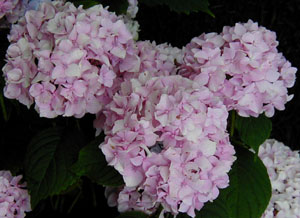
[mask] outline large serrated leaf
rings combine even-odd
[[[237,148],[236,151],[237,158],[229,174],[230,178],[230,186],[220,192],[220,194],[216,200],[211,203],[207,203],[197,214],[196,218],[206,218],[210,217],[219,218],[260,218],[268,205],[272,193],[270,181],[265,167],[260,159],[254,160],[254,154],[248,150],[243,148]]]
[[[81,140],[74,140],[74,135],[61,129],[56,128],[54,129],[50,129],[43,131],[35,137],[32,140],[28,147],[25,159],[25,175],[28,187],[31,197],[31,204],[33,209],[39,201],[53,195],[59,194],[77,181],[78,177],[69,169],[76,159],[78,152],[78,144]]]
[[[79,176],[86,176],[98,184],[106,186],[120,186],[124,184],[122,177],[113,167],[108,166],[103,154],[99,148],[99,144],[101,143],[101,135],[92,142],[80,150],[78,160],[72,167],[72,171]]]
[[[237,115],[236,118],[235,125],[240,137],[243,142],[251,147],[257,153],[259,149],[259,146],[267,139],[268,139],[271,133],[272,129],[272,122],[265,115],[261,115],[257,118],[253,117],[242,117]]]
[[[141,0],[140,2],[144,3],[150,6],[161,5],[167,5],[170,9],[170,10],[174,11],[178,13],[183,13],[188,14],[192,12],[197,12],[201,11],[206,13],[214,17],[214,14],[210,11],[209,7],[209,3],[208,0],[184,0],[186,1],[178,0]]]

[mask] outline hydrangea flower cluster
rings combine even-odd
[[[278,44],[275,33],[263,27],[259,27],[257,23],[250,20],[246,23],[238,23],[231,27],[225,26],[221,34],[214,33],[204,34],[198,37],[193,38],[191,42],[186,46],[183,64],[181,68],[181,74],[197,82],[206,86],[217,95],[221,97],[228,110],[237,110],[240,116],[252,116],[256,117],[260,114],[265,112],[266,116],[271,117],[274,113],[274,109],[283,110],[285,103],[292,99],[292,95],[288,96],[287,88],[294,86],[296,69],[290,64],[276,48]]]
[[[26,6],[27,6],[28,2],[28,0],[1,0],[0,3],[0,19],[6,16],[7,21],[10,23],[15,23],[20,17],[24,15]]]
[[[29,107],[34,101],[36,110],[43,116],[51,118],[59,115],[81,117],[86,113],[97,113],[103,105],[108,103],[121,80],[121,76],[124,71],[133,72],[137,70],[138,58],[136,58],[133,40],[123,21],[114,14],[108,11],[100,5],[84,10],[81,6],[77,9],[71,2],[55,1],[50,3],[42,3],[38,11],[30,10],[25,15],[17,24],[13,26],[9,38],[11,44],[7,51],[7,63],[3,69],[6,81],[4,93],[6,97],[18,100]]]
[[[144,72],[138,78],[125,81],[121,84],[121,90],[115,94],[112,101],[103,113],[106,119],[103,126],[106,135],[105,142],[100,145],[101,150],[105,154],[108,164],[114,167],[122,175],[126,185],[118,197],[118,208],[121,212],[133,209],[151,213],[156,209],[160,202],[163,206],[164,210],[176,214],[180,212],[185,212],[191,216],[195,217],[195,209],[200,210],[205,202],[213,200],[218,196],[220,188],[228,187],[229,180],[228,173],[235,158],[233,146],[230,144],[228,135],[226,131],[228,113],[225,106],[209,89],[181,76],[176,75],[153,77],[151,73]]]
[[[285,217],[294,218],[300,218],[300,157],[298,151],[293,151],[287,146],[273,139],[270,140],[268,140],[263,144],[260,147],[258,155],[266,166],[268,173],[270,177],[272,188],[272,196],[268,207],[262,217],[265,218],[287,218]]]
[[[27,212],[31,211],[30,201],[30,197],[26,189],[23,188],[25,188],[25,184],[19,184],[19,183],[23,176],[19,176],[13,177],[9,171],[0,171],[0,217],[17,218],[21,218],[25,217],[25,212]]]

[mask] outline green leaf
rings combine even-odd
[[[114,12],[118,15],[122,14],[126,14],[128,6],[129,6],[128,1],[129,0],[101,0],[101,4],[103,4],[105,6],[109,6],[109,11]]]
[[[254,117],[242,117],[237,115],[236,118],[235,125],[240,137],[243,142],[251,147],[256,153],[257,154],[260,145],[267,139],[268,139],[271,133],[272,127],[272,123],[269,118],[268,118],[263,114],[256,118]]]
[[[71,165],[75,162],[78,154],[78,147],[80,142],[77,138],[77,133],[66,131],[58,128],[54,128],[43,131],[35,137],[32,140],[27,149],[25,160],[25,176],[31,197],[31,204],[33,209],[40,200],[44,199],[50,196],[59,194],[77,181],[78,177],[70,170]]]
[[[163,5],[167,5],[170,9],[170,10],[174,11],[178,13],[183,13],[188,14],[192,12],[197,12],[201,11],[206,13],[213,17],[215,17],[213,13],[211,12],[209,8],[209,4],[208,0],[184,0],[186,1],[178,0],[141,0],[139,1],[148,5],[148,6]]]
[[[74,5],[78,7],[78,6],[83,5],[83,8],[86,9],[94,6],[100,4],[100,2],[99,1],[91,0],[72,0],[74,1],[70,1],[74,3]]]
[[[128,6],[128,0],[71,0],[77,7],[80,5],[84,5],[82,6],[86,9],[94,6],[100,4],[102,4],[104,7],[109,6],[109,11],[114,12],[119,15],[121,14],[125,14],[127,10]]]
[[[130,212],[121,213],[117,218],[146,218],[149,216],[141,212],[136,211],[132,211]]]
[[[254,154],[245,148],[238,147],[236,150],[237,159],[233,165],[232,169],[229,174],[230,180],[230,186],[220,192],[220,194],[216,200],[211,203],[207,203],[197,214],[196,218],[204,218],[208,217],[221,218],[260,218],[268,205],[272,192],[270,181],[265,166],[259,158],[254,162]]]
[[[103,136],[98,137],[92,142],[80,150],[78,160],[72,167],[72,171],[77,174],[80,178],[82,176],[86,176],[98,184],[106,186],[120,186],[124,184],[122,177],[113,167],[108,166],[104,156],[102,152],[99,148],[99,146],[102,141]]]

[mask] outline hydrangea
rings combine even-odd
[[[0,171],[0,217],[18,218],[22,218],[25,217],[25,212],[27,212],[31,211],[30,201],[30,197],[26,189],[24,189],[26,185],[24,184],[19,184],[19,183],[23,176],[19,176],[13,177],[9,171]]]
[[[105,142],[99,146],[104,154],[109,165],[113,166],[122,175],[125,182],[125,187],[118,195],[118,205],[119,211],[125,211],[133,209],[151,213],[156,210],[157,206],[161,203],[166,211],[176,214],[184,211],[194,218],[195,210],[200,210],[205,202],[214,200],[219,195],[219,189],[227,187],[229,182],[228,173],[235,158],[233,147],[230,143],[226,129],[228,112],[223,104],[209,89],[183,77],[174,75],[157,77],[153,77],[151,73],[144,72],[138,78],[124,81],[121,85],[121,90],[114,95],[113,100],[102,113],[105,118],[103,127],[106,135]]]
[[[10,23],[15,23],[18,19],[24,15],[26,6],[27,6],[28,2],[28,0],[0,0],[0,19],[5,16],[6,16],[7,21]]]
[[[257,23],[250,20],[246,23],[238,23],[231,27],[225,26],[221,34],[214,33],[204,34],[198,37],[193,38],[191,42],[186,46],[183,64],[181,68],[181,74],[197,82],[206,86],[217,95],[221,97],[228,110],[237,110],[240,116],[252,116],[256,117],[260,114],[265,112],[266,116],[271,117],[274,113],[274,108],[282,111],[285,107],[285,103],[291,100],[292,96],[288,94],[287,88],[294,86],[296,69],[283,56],[276,48],[278,44],[275,33],[263,27],[259,27]]]
[[[76,8],[71,2],[55,1],[42,3],[37,11],[31,10],[26,13],[24,18],[12,27],[9,39],[11,43],[6,53],[7,63],[3,68],[6,84],[4,91],[4,95],[9,98],[18,100],[29,107],[31,104],[35,103],[35,108],[41,116],[51,118],[59,115],[81,117],[86,113],[94,114],[101,110],[102,106],[110,102],[111,98],[118,88],[124,72],[136,72],[139,64],[135,46],[132,37],[122,20],[99,4],[86,10],[81,7]]]
[[[156,42],[144,41],[139,41],[135,44],[137,45],[136,56],[139,60],[139,64],[134,66],[130,65],[127,67],[131,68],[135,66],[136,73],[128,72],[124,69],[123,75],[124,80],[129,80],[133,78],[138,78],[142,73],[144,77],[147,76],[148,78],[155,77],[172,75],[176,75],[179,67],[182,62],[183,54],[182,50],[176,47],[172,47],[172,46],[166,43],[156,45]],[[96,134],[97,135],[102,131],[103,125],[103,119],[102,112],[97,114],[97,118],[94,122],[94,127],[97,129]],[[130,64],[130,62],[127,63]]]
[[[265,165],[267,169],[271,181],[272,189],[272,196],[269,204],[265,212],[262,217],[265,218],[287,218],[285,217],[294,218],[300,218],[300,157],[298,151],[292,151],[289,147],[284,145],[284,144],[273,139],[268,140],[260,146],[259,152],[259,156]]]

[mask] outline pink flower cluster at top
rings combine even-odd
[[[269,117],[273,116],[275,108],[283,111],[285,103],[293,97],[288,95],[287,88],[294,86],[296,69],[278,52],[276,48],[278,44],[275,33],[263,27],[259,27],[257,23],[250,20],[245,24],[238,23],[233,27],[224,26],[222,34],[213,33],[203,34],[198,37],[193,38],[191,42],[186,46],[183,64],[181,70],[181,74],[201,84],[206,86],[217,95],[221,97],[229,110],[237,110],[240,116],[252,116],[256,117],[263,112]]]
[[[20,180],[21,180],[22,176],[19,176],[13,177],[9,171],[0,171],[0,217],[15,218],[21,218],[25,217],[25,212],[27,212],[31,211],[30,201],[30,197],[26,189],[23,188],[25,188],[25,184],[19,184]]]
[[[100,5],[85,10],[81,7],[77,8],[69,2],[56,1],[51,3],[42,3],[37,11],[32,10],[27,12],[24,18],[20,19],[18,23],[12,27],[9,37],[11,44],[7,51],[7,63],[3,69],[6,81],[6,86],[4,91],[5,97],[16,99],[29,107],[34,101],[36,110],[44,117],[54,117],[58,115],[82,117],[86,113],[97,113],[103,105],[109,102],[119,83],[123,72],[133,72],[137,70],[138,59],[135,54],[133,40],[124,23],[113,13],[109,12]]]
[[[0,0],[0,19],[5,16],[6,16],[7,21],[10,23],[14,23],[18,20],[20,16],[24,15],[25,9],[25,5],[29,4],[28,3],[28,0]]]
[[[270,177],[272,188],[272,196],[268,207],[262,217],[263,218],[300,218],[300,160],[299,151],[292,151],[289,147],[284,145],[284,144],[272,139],[273,140],[268,140],[263,144],[260,147],[258,155],[266,166],[268,173]]]
[[[120,91],[115,94],[112,101],[103,112],[106,119],[104,123],[105,141],[100,147],[110,165],[117,169],[123,177],[126,185],[117,198],[120,213],[131,209],[140,210],[150,213],[157,209],[160,202],[163,206],[164,210],[172,213],[185,212],[191,216],[195,217],[195,209],[200,210],[205,202],[213,200],[218,196],[220,188],[228,187],[229,180],[228,173],[234,160],[234,149],[230,143],[226,130],[228,113],[225,106],[209,89],[190,80],[177,75],[155,77],[150,73],[142,73],[138,78],[129,80],[122,83]]]

